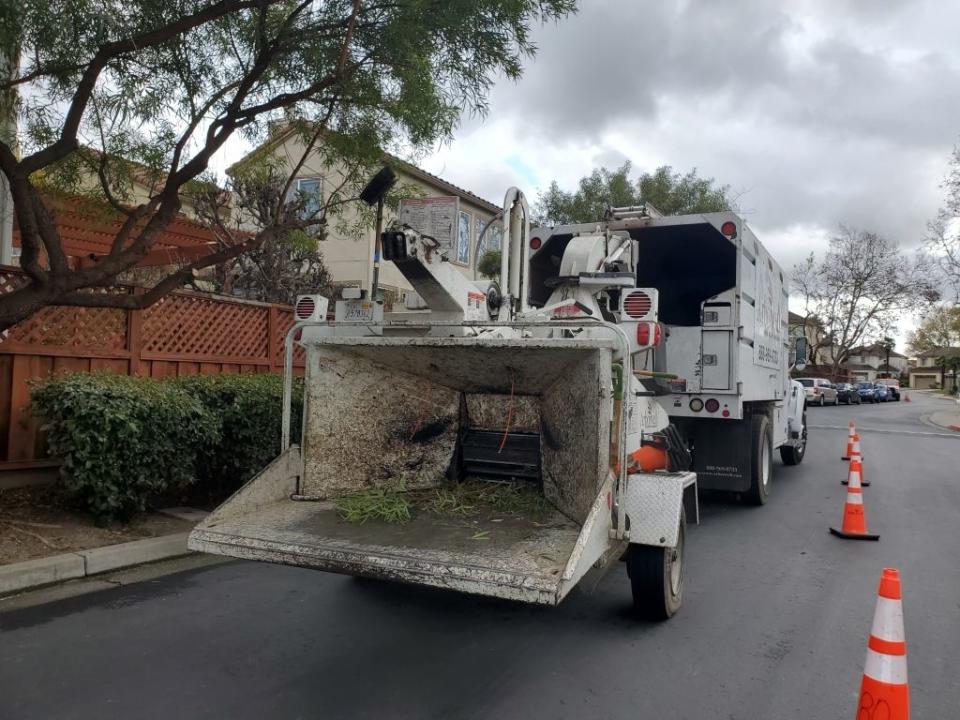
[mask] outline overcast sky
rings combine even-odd
[[[419,160],[423,167],[500,204],[505,187],[515,183],[533,197],[555,179],[567,190],[596,166],[615,167],[628,158],[639,172],[667,163],[682,171],[697,167],[701,174],[730,185],[752,227],[786,268],[813,249],[820,250],[839,222],[877,230],[909,246],[916,246],[940,202],[947,157],[960,132],[960,56],[955,29],[960,25],[960,3],[953,0],[794,0],[790,3],[763,0],[690,0],[684,1],[582,0],[578,16],[536,32],[539,51],[518,83],[502,81],[494,89],[487,118],[464,118],[454,142]]]

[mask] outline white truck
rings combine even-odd
[[[563,267],[563,254],[571,239],[588,232],[628,233],[634,242],[636,285],[651,288],[662,337],[654,352],[643,355],[639,372],[649,372],[659,399],[691,450],[700,488],[738,492],[749,504],[764,504],[769,497],[774,448],[778,448],[783,462],[792,466],[802,461],[806,446],[803,390],[789,378],[791,349],[787,344],[788,278],[742,219],[732,212],[664,217],[649,207],[612,209],[606,222],[532,229],[532,242],[537,248],[531,260],[531,299],[535,304],[548,297],[557,276],[572,271]],[[648,303],[637,303],[629,293],[621,299],[612,294],[610,309],[643,321]]]
[[[451,265],[435,240],[405,226],[382,233],[383,254],[411,283],[430,310],[406,321],[384,321],[380,303],[362,295],[337,302],[335,321],[325,322],[327,299],[308,295],[296,306],[300,320],[287,335],[282,454],[193,530],[188,544],[194,550],[413,583],[541,604],[558,604],[575,585],[592,586],[618,559],[625,559],[635,606],[643,615],[668,619],[682,600],[686,517],[697,518],[697,482],[741,492],[758,504],[768,498],[772,448],[778,445],[788,462],[800,462],[804,451],[803,396],[787,379],[786,306],[782,274],[739,218],[729,213],[666,218],[644,208],[625,209],[599,224],[531,231],[525,197],[513,188],[505,196],[500,282],[472,281]],[[358,525],[344,518],[339,499],[372,489],[410,495],[466,483],[520,483],[545,502],[535,515],[480,505],[464,520],[417,508],[400,524],[375,519]],[[295,339],[306,351],[303,427],[299,445],[290,441],[290,400]]]

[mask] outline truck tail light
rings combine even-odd
[[[532,237],[529,242],[530,248],[535,251],[541,247],[542,243],[541,238],[537,237]]]
[[[660,344],[662,337],[661,325],[657,322],[642,322],[637,324],[637,343],[641,346],[656,346]]]
[[[722,224],[721,229],[721,233],[728,238],[732,239],[737,236],[737,227],[735,223],[731,221],[727,221]]]

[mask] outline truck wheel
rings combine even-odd
[[[783,445],[779,448],[782,461],[787,465],[797,465],[802,462],[805,452],[807,441],[807,426],[806,413],[804,410],[802,417],[803,429],[799,441],[797,445]]]
[[[685,542],[685,511],[681,508],[677,545],[673,548],[666,548],[642,545],[630,545],[627,554],[627,569],[630,580],[634,609],[639,616],[645,619],[662,621],[670,618],[679,610],[682,600]]]
[[[757,506],[763,505],[768,501],[772,471],[772,444],[769,418],[765,415],[755,415],[752,420],[751,455],[751,487],[743,494],[743,499],[747,504]]]

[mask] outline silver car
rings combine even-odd
[[[807,404],[823,406],[829,404],[834,406],[838,405],[838,393],[829,380],[822,378],[798,378],[798,380],[804,387]]]

